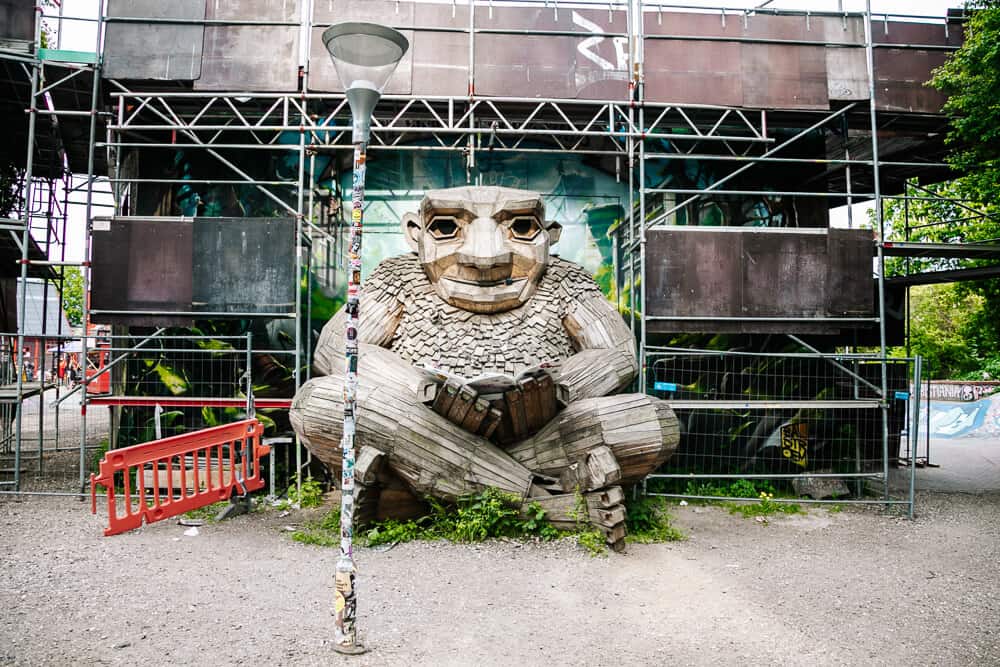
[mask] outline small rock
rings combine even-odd
[[[688,506],[688,502],[686,500],[682,500],[679,502],[679,506]]]
[[[193,526],[183,532],[184,535],[190,537],[198,536],[199,532],[198,527]]]
[[[113,645],[114,650],[115,649],[122,649],[131,646],[131,642],[120,642]]]
[[[792,480],[792,484],[795,494],[799,496],[807,496],[815,500],[848,496],[851,492],[843,480],[835,478],[797,478]],[[831,471],[815,471],[818,472],[833,472]]]
[[[205,525],[205,521],[200,519],[182,518],[178,520],[178,524],[182,526],[192,527],[196,527]]]

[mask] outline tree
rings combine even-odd
[[[82,325],[83,307],[83,279],[81,271],[78,267],[66,266],[64,276],[63,285],[61,294],[62,306],[70,325],[75,327]]]
[[[910,341],[911,353],[922,356],[925,361],[925,371],[930,377],[938,379],[954,379],[976,372],[983,363],[979,356],[977,322],[982,306],[982,298],[974,294],[962,293],[955,284],[939,284],[913,287],[911,291],[910,312]]]
[[[996,0],[970,0],[966,7],[972,11],[966,26],[964,43],[943,65],[936,70],[930,84],[949,96],[944,109],[952,121],[947,140],[953,149],[948,161],[961,172],[967,174],[961,181],[961,187],[970,198],[995,208],[1000,206],[1000,87],[1000,3]]]
[[[950,116],[950,128],[946,140],[951,149],[948,161],[962,176],[950,182],[922,186],[914,182],[907,185],[907,194],[919,197],[935,194],[941,199],[892,200],[884,205],[889,239],[949,243],[1000,242],[1000,58],[1000,3],[995,0],[972,0],[966,4],[970,12],[963,45],[937,70],[929,83],[949,96],[943,110]],[[996,369],[1000,363],[1000,278],[912,289],[911,296],[910,350],[927,358],[934,377],[943,378],[982,373],[984,369]],[[887,275],[968,268],[996,261],[946,259],[892,258],[886,263]]]

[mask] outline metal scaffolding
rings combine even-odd
[[[369,151],[449,153],[462,156],[468,182],[477,182],[476,163],[486,153],[590,155],[628,185],[627,209],[613,236],[618,305],[633,325],[641,364],[639,391],[650,391],[649,359],[665,352],[652,342],[648,324],[673,318],[650,315],[643,286],[650,268],[646,250],[650,232],[670,226],[705,197],[786,197],[849,205],[868,199],[875,200],[874,248],[878,301],[875,316],[837,318],[841,324],[879,327],[877,359],[883,361],[876,394],[859,400],[858,406],[881,412],[882,468],[875,477],[888,483],[890,382],[886,372],[885,255],[937,252],[927,244],[905,246],[887,241],[882,211],[886,173],[946,173],[942,158],[883,159],[879,136],[884,128],[909,123],[907,114],[877,109],[875,52],[946,52],[956,47],[946,42],[900,43],[888,39],[890,21],[896,17],[865,12],[707,8],[638,0],[554,2],[541,0],[498,3],[472,0],[433,6],[433,10],[467,25],[407,23],[401,29],[451,38],[455,53],[467,52],[467,94],[385,94],[374,114]],[[329,25],[310,0],[300,0],[296,16],[260,19],[209,14],[203,18],[100,15],[93,54],[85,56],[40,48],[45,7],[39,2],[33,45],[21,51],[0,50],[0,60],[28,79],[25,202],[18,219],[4,223],[20,250],[22,322],[25,284],[31,267],[48,269],[48,279],[58,281],[56,267],[71,263],[48,255],[57,240],[65,253],[68,191],[83,192],[87,228],[84,257],[91,258],[95,182],[106,175],[112,187],[115,217],[133,215],[139,188],[204,183],[250,186],[295,223],[295,276],[328,273],[331,266],[314,266],[316,257],[336,266],[343,226],[321,215],[312,181],[317,156],[332,155],[342,164],[352,151],[350,113],[342,93],[317,92],[310,58],[313,32]],[[793,109],[652,100],[647,93],[647,53],[661,45],[695,41],[746,46],[829,48],[865,53],[866,87],[835,107]],[[242,29],[285,30],[295,35],[297,76],[282,91],[194,88],[163,81],[105,77],[105,31],[131,25],[202,30]],[[613,40],[624,56],[619,96],[596,99],[525,97],[477,93],[477,42],[518,35],[540,40]],[[810,39],[666,31],[671,16],[694,11],[714,19],[722,30],[740,24],[745,31],[758,14],[805,22],[807,32],[824,20],[843,27],[843,36],[818,30]],[[144,176],[126,163],[130,153],[162,149],[202,152],[228,173],[230,178],[207,180]],[[76,165],[61,161],[57,179],[36,175],[41,120],[54,124],[66,118],[86,123],[86,139],[75,146]],[[652,187],[646,178],[649,165],[671,162],[710,163],[725,171],[704,188]],[[759,189],[734,184],[750,170],[778,166],[822,168],[813,188]],[[24,331],[17,331],[16,380],[11,404],[15,406],[13,478],[0,483],[20,491],[22,405],[30,391],[24,381]],[[309,340],[302,325],[310,319],[311,295],[296,289],[293,378],[296,389],[308,376]],[[295,179],[260,178],[239,154],[293,156],[298,167]],[[495,13],[530,11],[554,22],[581,11],[573,30],[491,24]],[[842,134],[842,156],[793,152],[823,127]],[[89,447],[86,391],[80,407],[79,482],[83,488]],[[45,220],[45,258],[30,258],[32,220]],[[417,2],[373,2],[389,19]],[[606,12],[609,29],[603,29],[581,13]],[[969,251],[1000,258],[1000,248],[978,245]],[[83,261],[85,294],[91,284],[91,266]],[[303,470],[302,449],[295,444],[296,471]],[[83,322],[96,312],[84,300]],[[860,41],[851,37],[860,20],[864,35]],[[73,168],[84,174],[82,183],[73,185]],[[757,318],[789,323],[808,318]],[[87,357],[88,334],[81,337],[83,358]],[[48,198],[35,195],[47,183]],[[947,38],[951,17],[942,21]],[[28,203],[45,201],[38,211]],[[953,245],[939,252],[961,252]],[[61,339],[66,332],[45,332]]]

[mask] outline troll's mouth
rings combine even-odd
[[[526,278],[506,278],[495,280],[470,280],[447,276],[443,278],[451,282],[467,285],[483,287],[510,286],[524,281]]]

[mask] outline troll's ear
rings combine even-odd
[[[422,225],[418,214],[412,213],[405,213],[402,218],[402,231],[407,243],[414,252],[418,252],[418,247],[419,239],[423,232]]]
[[[557,243],[561,235],[562,225],[553,221],[548,223],[547,231],[550,245]]]

